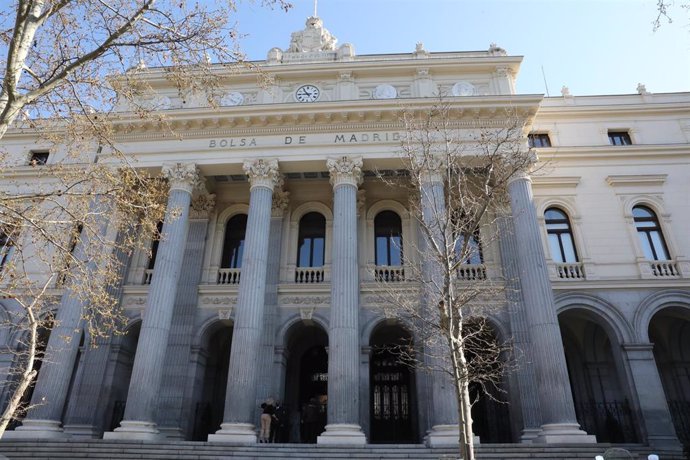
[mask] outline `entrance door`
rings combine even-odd
[[[392,324],[388,322],[380,325],[373,331],[369,342],[373,350],[370,361],[370,435],[372,443],[411,443],[418,442],[415,427],[417,423],[416,412],[413,396],[416,390],[415,385],[414,370],[411,366],[412,337],[407,330],[398,324]]]
[[[400,357],[389,348],[384,348],[374,351],[371,362],[370,387],[371,439],[372,443],[397,443],[410,442],[412,438],[411,401],[411,379],[409,366],[400,363]]]

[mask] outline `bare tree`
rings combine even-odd
[[[529,117],[512,106],[498,112],[489,123],[481,120],[470,127],[461,121],[462,109],[442,99],[435,106],[404,111],[403,122],[406,131],[402,137],[402,170],[394,184],[406,188],[410,198],[410,215],[417,223],[421,234],[418,243],[406,240],[404,271],[376,270],[380,291],[388,306],[392,304],[396,315],[413,328],[415,339],[415,350],[401,349],[402,359],[430,372],[432,376],[446,374],[452,381],[458,406],[459,436],[462,458],[469,460],[475,459],[471,409],[478,396],[500,399],[501,381],[512,362],[510,341],[506,338],[499,342],[487,318],[495,314],[505,298],[503,280],[488,276],[481,249],[500,236],[494,221],[499,211],[508,205],[507,184],[513,176],[529,169],[533,163],[532,152],[527,148],[524,130]],[[399,284],[403,279],[416,295]]]
[[[64,344],[80,339],[75,330],[65,330],[55,306],[66,296],[80,306],[79,330],[83,327],[91,340],[118,331],[124,317],[117,307],[117,292],[112,289],[121,280],[128,254],[145,246],[163,215],[166,185],[137,167],[135,160],[117,149],[114,126],[144,119],[173,134],[158,110],[162,99],[141,75],[158,66],[165,79],[182,94],[195,95],[213,106],[220,80],[218,75],[232,71],[233,66],[246,65],[237,45],[238,33],[232,20],[237,5],[234,0],[203,3],[166,0],[118,0],[78,2],[73,0],[14,0],[13,8],[0,11],[0,66],[2,70],[0,93],[0,139],[5,141],[0,149],[0,295],[10,309],[0,325],[19,338],[14,367],[5,389],[6,404],[0,417],[0,434],[26,410],[24,401],[42,360],[52,358],[43,354],[42,331],[61,333]],[[262,0],[260,5],[288,10],[290,4],[286,0]],[[50,160],[44,165],[48,152],[27,152],[25,147],[12,148],[27,143],[49,150]]]

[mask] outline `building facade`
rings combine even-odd
[[[401,107],[422,110],[443,94],[459,126],[470,130],[501,121],[507,109],[520,113],[539,160],[533,174],[517,177],[510,185],[510,209],[492,213],[498,238],[478,236],[481,254],[467,263],[458,283],[491,277],[515,284],[490,320],[497,337],[514,340],[523,352],[521,365],[504,382],[505,405],[483,398],[474,407],[475,430],[481,442],[587,442],[644,443],[661,448],[677,448],[690,437],[690,94],[650,94],[641,86],[634,95],[572,97],[564,87],[562,97],[516,94],[515,81],[521,60],[494,45],[481,52],[430,53],[420,43],[412,53],[357,56],[351,44],[340,45],[314,16],[284,50],[275,47],[258,67],[269,83],[258,86],[255,71],[229,72],[214,97],[219,107],[208,107],[205,95],[181,94],[167,82],[162,68],[141,71],[154,91],[147,102],[160,108],[180,138],[163,134],[152,125],[123,122],[117,136],[120,148],[136,157],[138,167],[162,173],[170,183],[167,219],[152,254],[134,254],[120,286],[122,304],[130,319],[126,334],[105,340],[96,348],[74,342],[75,359],[43,364],[34,393],[48,403],[32,411],[8,437],[86,437],[114,439],[170,438],[255,443],[260,403],[270,396],[285,404],[282,441],[356,444],[389,442],[446,445],[457,443],[457,420],[452,389],[438,376],[395,363],[389,347],[415,336],[378,297],[381,277],[405,287],[404,265],[416,263],[413,254],[402,255],[403,241],[416,241],[421,236],[406,193],[381,181],[375,172],[398,170],[401,134],[398,119]],[[5,138],[19,170],[30,176],[35,169],[24,161],[37,149],[34,140],[12,131]],[[0,343],[12,349],[19,338],[0,330]],[[4,373],[13,366],[13,354],[3,356]]]

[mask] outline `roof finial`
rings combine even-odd
[[[317,6],[318,0],[314,0],[314,17],[318,17],[317,14]]]

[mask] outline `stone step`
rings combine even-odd
[[[92,440],[86,441],[64,440],[14,440],[0,442],[0,453],[10,459],[110,459],[114,460],[145,459],[190,460],[230,459],[234,460],[275,459],[368,459],[391,460],[415,459],[422,460],[455,460],[459,455],[455,449],[439,448],[430,449],[420,445],[370,445],[363,447],[340,447],[297,444],[274,444],[246,446],[197,442],[174,441],[163,443],[154,443],[138,441],[114,441]],[[516,444],[482,444],[477,447],[477,458],[481,460],[513,460],[517,459],[568,460],[592,459],[599,455],[612,446],[606,444],[590,445],[543,445],[535,446]],[[616,445],[627,449],[637,456],[637,460],[644,460],[651,450],[643,445]],[[683,459],[682,454],[656,451],[662,460]]]

